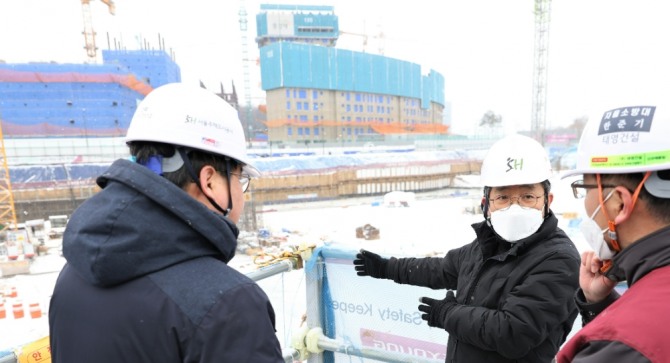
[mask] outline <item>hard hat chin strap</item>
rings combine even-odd
[[[616,230],[616,223],[609,218],[606,208],[604,207],[603,190],[601,180],[601,174],[596,174],[596,178],[598,187],[599,198],[599,202],[604,215],[608,223],[608,232],[607,234],[610,239],[608,243],[610,243],[610,247],[616,252],[620,252],[622,248],[621,247],[618,241],[618,238]],[[632,196],[632,204],[630,210],[632,211],[637,201],[642,188],[645,182],[651,174],[650,170],[644,174],[643,178],[639,184],[636,188]]]
[[[203,193],[210,203],[220,212],[226,217],[232,208],[232,199],[230,191],[230,181],[229,184],[228,190],[229,192],[229,208],[225,210],[212,198],[207,195],[202,189],[201,182],[197,174],[196,174],[184,148],[178,147],[176,149],[182,158],[187,171],[198,187]],[[229,163],[226,159],[226,173],[229,180],[230,178]]]
[[[596,178],[598,189],[599,203],[602,211],[608,223],[608,230],[607,234],[610,240],[608,242],[607,238],[605,241],[609,246],[613,250],[617,252],[621,252],[621,248],[617,240],[616,225],[614,221],[610,219],[607,210],[604,206],[605,200],[603,196],[603,190],[601,178],[601,174],[596,174]]]

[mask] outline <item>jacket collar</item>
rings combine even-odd
[[[613,257],[613,267],[608,271],[607,276],[618,281],[622,281],[626,280],[629,286],[630,286],[650,272],[655,269],[663,266],[670,265],[670,225],[646,236],[627,247]]]
[[[63,252],[69,264],[74,267],[83,278],[95,285],[110,286],[142,276],[186,260],[208,256],[227,262],[235,255],[238,231],[234,223],[227,218],[210,210],[172,183],[143,166],[124,160],[117,160],[96,180],[103,190],[87,200],[73,213],[63,238]]]

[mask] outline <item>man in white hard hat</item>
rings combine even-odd
[[[260,175],[246,155],[243,131],[236,110],[215,94],[199,87],[173,83],[156,88],[139,104],[126,136],[132,160],[118,160],[96,180],[102,190],[82,204],[72,215],[63,238],[63,254],[68,262],[60,273],[50,304],[49,315],[52,362],[284,362],[276,335],[274,311],[267,296],[256,283],[227,265],[235,254],[238,233],[237,224],[244,206],[244,195],[251,177]]]
[[[583,253],[580,271],[580,289],[575,296],[584,326],[561,350],[557,357],[557,362],[670,362],[670,356],[670,316],[667,311],[670,298],[670,145],[667,140],[670,133],[670,107],[664,104],[648,103],[631,103],[600,108],[592,115],[584,129],[578,147],[576,168],[563,176],[581,175],[583,179],[575,181],[571,186],[576,197],[583,198],[588,218],[582,222],[582,231],[592,250]],[[622,296],[613,288],[620,281],[626,281],[628,288]]]
[[[423,297],[419,309],[429,326],[447,330],[449,337],[446,355],[446,362],[550,362],[571,330],[577,311],[573,298],[578,282],[579,255],[573,243],[558,226],[558,221],[550,208],[553,197],[550,187],[551,166],[545,150],[537,141],[523,135],[513,135],[496,142],[488,152],[482,164],[481,181],[485,187],[482,204],[485,220],[472,226],[476,233],[476,240],[462,247],[451,250],[442,258],[386,258],[362,249],[353,262],[358,275],[389,279],[398,283],[448,290],[445,299],[439,300]]]

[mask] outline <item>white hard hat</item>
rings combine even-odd
[[[590,116],[581,136],[577,151],[576,168],[563,173],[562,177],[580,174],[607,174],[630,173],[670,169],[670,144],[667,139],[670,134],[670,108],[647,103],[639,103],[631,106],[601,108]]]
[[[543,182],[551,177],[551,165],[547,153],[541,144],[532,138],[517,134],[505,137],[492,145],[483,161],[481,169],[481,185],[488,187],[495,187],[517,185],[533,184]]]
[[[644,184],[650,193],[660,198],[670,198],[670,181],[664,179],[658,175],[657,171],[670,169],[670,145],[666,136],[670,134],[670,107],[653,103],[630,103],[613,107],[603,107],[592,113],[582,133],[577,151],[576,168],[562,174],[562,178],[580,174],[611,174],[634,173],[650,171],[654,172]]]
[[[229,157],[243,164],[244,171],[252,176],[260,176],[259,171],[251,164],[246,152],[244,132],[237,111],[223,99],[210,91],[197,86],[180,83],[170,83],[157,88],[150,92],[139,104],[128,129],[125,142],[140,141],[149,141],[165,143],[204,151]]]

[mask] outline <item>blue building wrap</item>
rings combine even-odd
[[[121,68],[125,68],[129,72],[138,76],[145,82],[155,88],[168,83],[181,82],[181,74],[180,67],[163,51],[148,50],[136,51],[123,51],[103,50],[102,53],[104,65],[116,65]]]
[[[181,77],[179,67],[163,51],[103,51],[104,65],[83,64],[30,63],[26,64],[0,64],[0,116],[4,138],[124,136],[139,101],[154,88],[167,83],[180,81]]]
[[[279,42],[260,47],[261,77],[262,89],[266,91],[279,88],[302,88],[371,93],[406,97],[420,99],[423,108],[428,108],[431,102],[445,105],[445,81],[441,74],[433,70],[426,75],[421,75],[421,65],[384,56],[322,46],[290,42]]]

